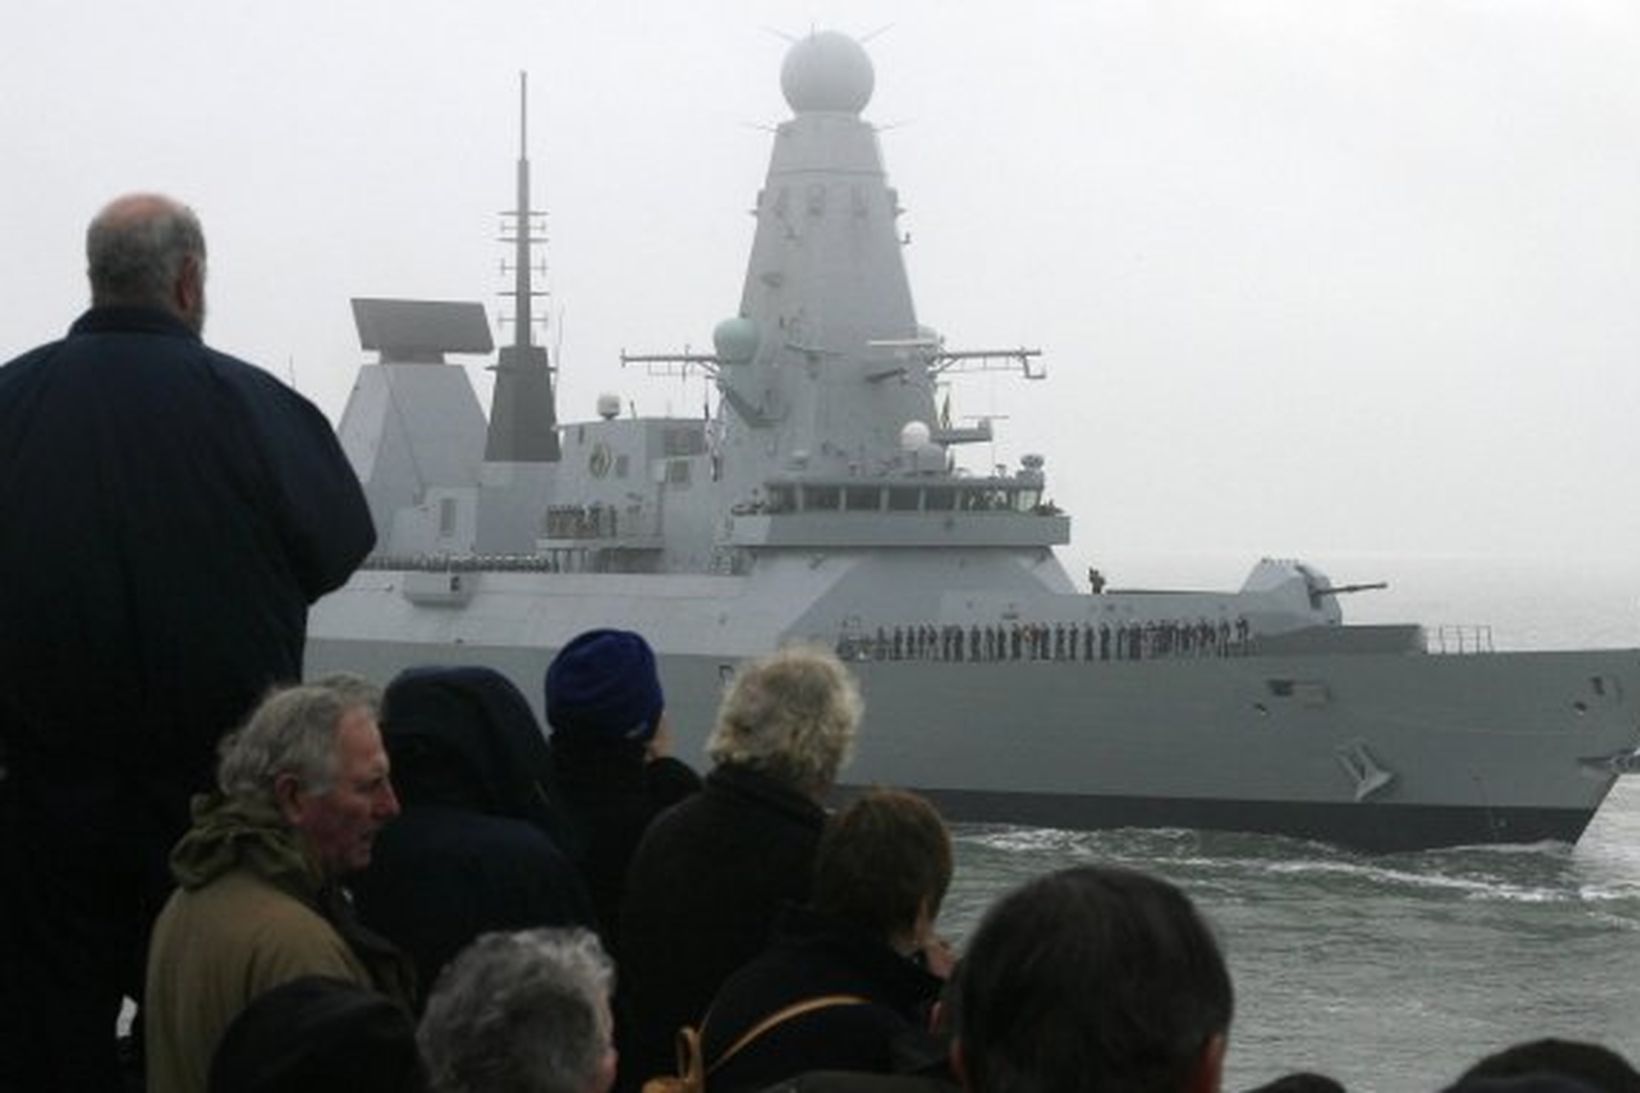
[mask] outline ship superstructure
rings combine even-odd
[[[936,382],[970,368],[1007,368],[1040,379],[1037,352],[1028,348],[953,350],[917,319],[902,254],[898,196],[885,175],[876,131],[863,117],[875,80],[867,53],[847,36],[822,31],[793,44],[780,76],[793,116],[777,128],[739,308],[715,327],[712,354],[631,354],[626,363],[703,371],[721,398],[708,417],[623,418],[618,398],[602,399],[596,420],[558,424],[548,354],[530,341],[534,222],[522,152],[514,230],[514,342],[499,352],[494,410],[487,423],[464,373],[443,354],[490,350],[481,305],[355,300],[363,342],[382,358],[364,367],[339,432],[369,494],[380,537],[377,555],[345,588],[315,606],[310,625],[309,670],[351,667],[382,676],[414,663],[483,662],[507,671],[538,704],[542,671],[559,646],[592,625],[637,628],[656,646],[683,755],[698,754],[724,680],[738,660],[795,641],[824,642],[852,661],[862,680],[868,712],[850,782],[899,784],[928,792],[952,817],[1068,826],[1177,825],[1280,832],[1382,848],[1577,837],[1640,742],[1640,652],[1431,654],[1419,626],[1344,626],[1338,600],[1348,591],[1301,561],[1261,560],[1238,592],[1127,592],[1074,585],[1053,551],[1070,540],[1070,519],[1046,499],[1043,459],[971,475],[956,460],[960,445],[990,440],[990,425],[952,429],[936,405]]]

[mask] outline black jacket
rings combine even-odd
[[[591,894],[605,948],[619,959],[619,910],[628,867],[646,828],[659,813],[699,791],[701,778],[683,762],[668,756],[647,761],[642,746],[625,741],[587,741],[560,733],[552,736],[550,794],[561,813],[564,833],[560,843],[575,861]]]
[[[525,698],[509,680],[487,667],[410,669],[390,683],[383,702],[382,729],[403,811],[377,838],[370,867],[352,882],[361,920],[405,950],[415,961],[424,999],[444,965],[482,932],[549,926],[594,925],[593,909],[575,867],[556,845],[556,811],[545,793],[546,743]]]
[[[577,871],[543,831],[524,821],[436,805],[409,807],[378,835],[370,867],[354,881],[353,891],[360,920],[402,949],[415,964],[421,999],[426,1000],[445,965],[482,933],[554,926],[594,926],[594,913]]]
[[[823,809],[808,797],[756,771],[722,764],[706,775],[703,791],[662,814],[649,827],[631,863],[621,917],[621,999],[626,1025],[622,1036],[620,1086],[629,1090],[651,1075],[675,1071],[674,1041],[680,1025],[698,1024],[710,1000],[729,975],[764,949],[781,905],[808,901],[814,853],[826,818]]]
[[[710,1072],[707,1085],[715,1093],[758,1089],[808,1071],[821,1069],[891,1073],[901,1069],[909,1041],[929,1041],[928,1018],[943,982],[875,937],[807,909],[792,907],[783,913],[769,948],[730,977],[712,1001],[703,1033],[703,1057],[709,1067],[723,1059],[731,1046],[768,1017],[793,1004],[818,997],[835,995],[863,997],[863,1003],[832,1005],[790,1018],[766,1031]]]
[[[107,307],[86,312],[63,338],[0,367],[0,599],[0,664],[5,664],[3,742],[18,756],[49,767],[115,769],[179,783],[178,807],[211,783],[217,738],[244,717],[272,683],[300,678],[308,604],[345,580],[374,544],[374,530],[360,487],[328,421],[307,400],[268,373],[208,347],[177,318],[157,310]]]
[[[117,1075],[107,1019],[123,993],[141,998],[142,940],[170,885],[165,853],[189,825],[188,798],[212,786],[218,738],[243,720],[272,684],[300,678],[309,602],[342,583],[375,543],[363,493],[329,423],[307,400],[264,371],[208,347],[178,319],[160,310],[94,307],[75,322],[66,337],[0,366],[0,762],[0,902],[0,1043],[0,1086],[43,1090],[113,1087]]]

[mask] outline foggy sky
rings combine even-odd
[[[561,367],[560,418],[588,419],[600,391],[620,391],[643,413],[700,413],[705,387],[620,369],[618,352],[708,349],[715,322],[736,312],[773,125],[789,116],[777,82],[787,36],[828,27],[870,38],[877,90],[869,107],[912,241],[905,253],[919,317],[955,347],[1040,346],[1049,376],[1040,384],[991,375],[956,380],[953,415],[1001,414],[995,448],[962,452],[974,468],[1046,455],[1051,496],[1074,516],[1069,562],[1164,555],[1351,557],[1467,556],[1563,559],[1568,567],[1640,557],[1640,506],[1634,499],[1640,383],[1640,7],[1626,3],[1507,2],[958,3],[929,0],[661,3],[380,0],[113,4],[8,0],[0,28],[1,359],[58,335],[84,306],[82,235],[88,217],[117,192],[159,188],[195,205],[210,240],[208,340],[294,381],[336,419],[361,360],[347,300],[360,294],[484,300],[494,321],[504,313],[497,212],[512,205],[518,71],[529,70],[535,201],[548,210],[548,343]],[[1196,583],[1235,584],[1241,561]]]

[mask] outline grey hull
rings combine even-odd
[[[959,663],[855,662],[867,707],[855,758],[843,775],[848,785],[892,784],[923,790],[954,819],[1074,828],[1178,827],[1273,833],[1383,851],[1472,843],[1578,839],[1617,777],[1613,765],[1640,743],[1631,695],[1640,694],[1640,651],[1444,656],[1247,657],[1147,663]],[[348,667],[383,678],[414,663],[485,663],[510,674],[539,709],[542,674],[553,649],[459,643],[355,642],[315,636],[308,651],[310,673]],[[661,669],[680,756],[699,764],[723,681],[741,657],[660,652]],[[1272,685],[1301,684],[1285,698],[1272,694]],[[1362,778],[1362,756],[1374,778]]]

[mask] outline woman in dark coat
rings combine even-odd
[[[631,864],[622,908],[619,992],[627,1021],[622,1031],[620,1089],[636,1089],[646,1077],[675,1070],[674,1043],[680,1025],[697,1025],[716,991],[729,975],[763,949],[782,904],[808,901],[814,855],[826,819],[821,803],[850,751],[863,707],[854,679],[833,654],[820,649],[790,648],[742,667],[725,695],[706,750],[715,763],[701,793],[666,811],[650,825]]]
[[[554,841],[559,822],[546,790],[548,760],[545,739],[523,694],[501,674],[485,667],[411,668],[394,679],[384,695],[381,728],[403,813],[377,837],[371,865],[352,885],[361,919],[413,957],[424,997],[440,969],[480,933],[546,926],[594,925],[593,909],[577,871]]]
[[[950,838],[936,810],[923,797],[881,789],[858,798],[831,820],[817,850],[812,906],[785,910],[769,948],[730,978],[712,1001],[702,1032],[702,1053],[714,1093],[759,1089],[812,1070],[844,1070],[889,1074],[944,1056],[928,1030],[932,1008],[950,968],[950,953],[933,933],[933,923],[953,873]]]

